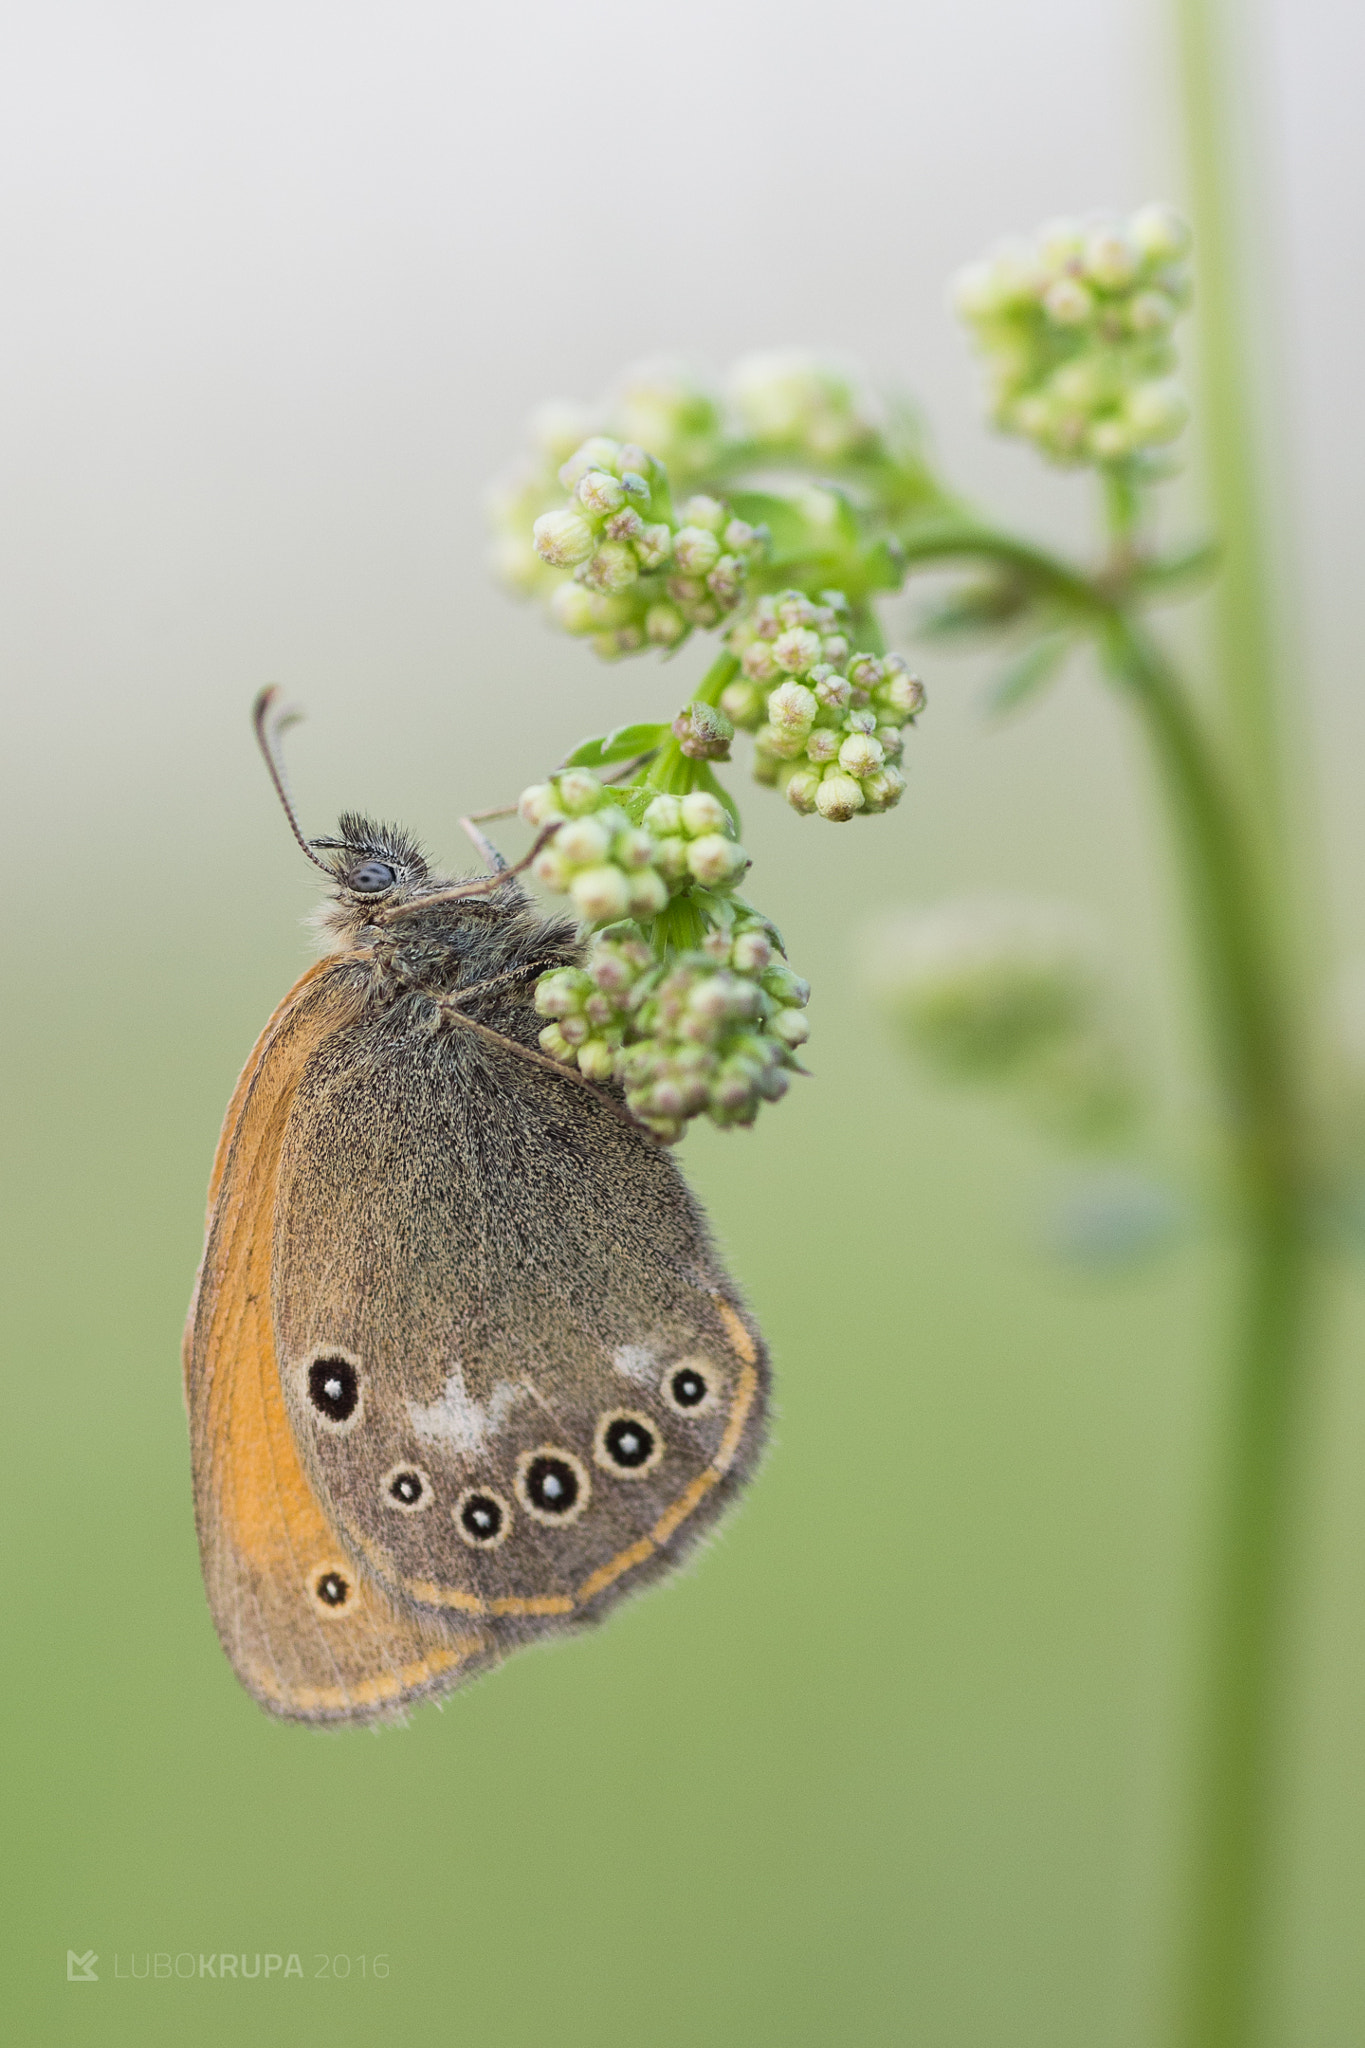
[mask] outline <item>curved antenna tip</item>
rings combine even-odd
[[[259,692],[254,702],[252,714],[253,729],[273,786],[296,842],[312,864],[333,879],[331,868],[319,858],[302,832],[287,785],[280,745],[283,733],[300,720],[302,713],[284,702],[278,685],[268,685]]]

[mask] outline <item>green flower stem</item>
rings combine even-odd
[[[1144,727],[1166,796],[1199,960],[1213,1061],[1221,1085],[1225,1164],[1244,1276],[1217,1454],[1219,1465],[1209,1527],[1208,1623],[1203,1636],[1194,1807],[1195,1841],[1176,2034],[1180,2048],[1250,2048],[1258,2033],[1281,1671],[1290,1617],[1298,1452],[1308,1388],[1315,1280],[1310,1223],[1312,1145],[1307,1111],[1298,1087],[1297,1022],[1278,943],[1276,907],[1239,776],[1223,759],[1172,666],[1137,616],[1129,589],[1109,569],[1093,579],[1011,537],[969,522],[949,522],[905,537],[912,563],[984,559],[1015,569],[1097,641],[1106,667]]]
[[[1278,984],[1272,910],[1255,886],[1258,862],[1229,790],[1169,664],[1137,625],[1116,618],[1104,648],[1111,671],[1130,693],[1150,736],[1181,844],[1200,954],[1207,964],[1209,1009],[1226,1104],[1228,1150],[1244,1268],[1243,1295],[1218,1439],[1219,1468],[1209,1530],[1209,1619],[1204,1642],[1194,1787],[1194,1852],[1175,2038],[1183,2048],[1246,2048],[1258,2038],[1272,1807],[1278,1748],[1279,1681],[1290,1613],[1298,1456],[1307,1387],[1314,1273],[1309,1223],[1310,1157],[1292,1050],[1292,1021]]]

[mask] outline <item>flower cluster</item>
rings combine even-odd
[[[1188,419],[1188,400],[1172,375],[1176,360],[1171,336],[1176,319],[1189,302],[1188,229],[1171,210],[1154,204],[1126,220],[1055,221],[1031,243],[1009,245],[958,275],[955,302],[987,359],[995,424],[1031,440],[1055,462],[1109,464],[1124,461],[1175,439]]]
[[[809,1035],[803,1011],[810,990],[786,965],[771,927],[754,913],[741,911],[727,926],[710,932],[700,948],[663,962],[636,936],[599,936],[585,967],[553,970],[536,985],[536,1008],[550,1021],[540,1035],[542,1049],[597,1082],[619,1082],[632,1114],[664,1142],[676,1142],[689,1119],[704,1113],[721,1126],[752,1123],[763,1100],[777,1101],[787,1090],[794,1051]]]
[[[538,829],[557,824],[558,829],[535,858],[531,872],[549,890],[570,895],[581,917],[591,924],[609,924],[628,917],[644,921],[659,915],[671,898],[695,885],[715,893],[733,889],[748,866],[748,857],[731,835],[729,814],[709,791],[694,791],[680,798],[633,788],[616,794],[585,769],[568,769],[551,782],[524,790],[518,808],[523,821]],[[638,821],[627,806],[640,811]]]
[[[743,593],[749,562],[762,552],[763,536],[712,496],[694,495],[674,514],[665,467],[639,445],[594,435],[580,445],[559,470],[559,481],[570,501],[535,517],[531,537],[536,555],[551,569],[571,572],[553,591],[549,608],[558,625],[572,634],[590,636],[598,653],[609,658],[653,645],[667,649],[680,643],[694,627],[715,627],[736,607]]]
[[[760,600],[732,631],[729,644],[740,656],[741,676],[722,694],[721,707],[735,725],[755,732],[755,774],[760,782],[780,785],[795,810],[839,822],[888,810],[899,801],[906,783],[897,766],[903,752],[903,729],[924,705],[923,687],[899,656],[852,652],[842,621],[845,607],[838,593],[827,593],[819,604],[793,590]]]
[[[815,464],[844,460],[875,445],[878,431],[851,379],[830,363],[800,350],[760,353],[741,359],[729,376],[730,393],[741,428],[761,448],[809,458]]]

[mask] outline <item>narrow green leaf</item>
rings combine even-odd
[[[564,766],[592,768],[617,762],[650,752],[662,744],[670,729],[663,724],[635,724],[616,728],[606,735],[586,740],[567,756]]]
[[[986,707],[990,714],[999,717],[1012,713],[1040,693],[1059,671],[1072,645],[1071,635],[1060,631],[1036,642],[1006,667],[987,694]]]

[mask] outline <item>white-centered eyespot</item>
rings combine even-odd
[[[591,1493],[591,1484],[585,1465],[571,1452],[557,1446],[546,1445],[522,1454],[517,1466],[516,1489],[518,1498],[532,1518],[546,1526],[562,1526],[575,1521],[587,1506]]]
[[[385,1506],[397,1511],[410,1514],[423,1511],[430,1506],[433,1498],[433,1491],[430,1479],[423,1469],[411,1463],[402,1463],[390,1468],[381,1482],[381,1497]]]
[[[493,1550],[505,1541],[512,1527],[513,1515],[509,1503],[498,1493],[487,1487],[471,1487],[461,1494],[454,1507],[453,1516],[457,1530],[463,1540],[474,1549]]]
[[[707,1412],[717,1404],[722,1388],[722,1376],[709,1358],[699,1355],[682,1358],[669,1366],[664,1374],[661,1390],[666,1401],[678,1413],[693,1416]]]
[[[314,1564],[307,1577],[308,1590],[316,1611],[328,1618],[334,1618],[348,1608],[355,1597],[356,1581],[352,1567],[344,1561],[333,1560]]]
[[[336,1434],[346,1433],[361,1420],[364,1405],[362,1377],[359,1360],[340,1346],[317,1346],[302,1368],[302,1386],[311,1410],[324,1428]]]
[[[664,1455],[664,1441],[658,1427],[645,1416],[633,1411],[615,1410],[600,1416],[594,1438],[594,1459],[602,1469],[621,1479],[639,1479],[656,1469]]]

